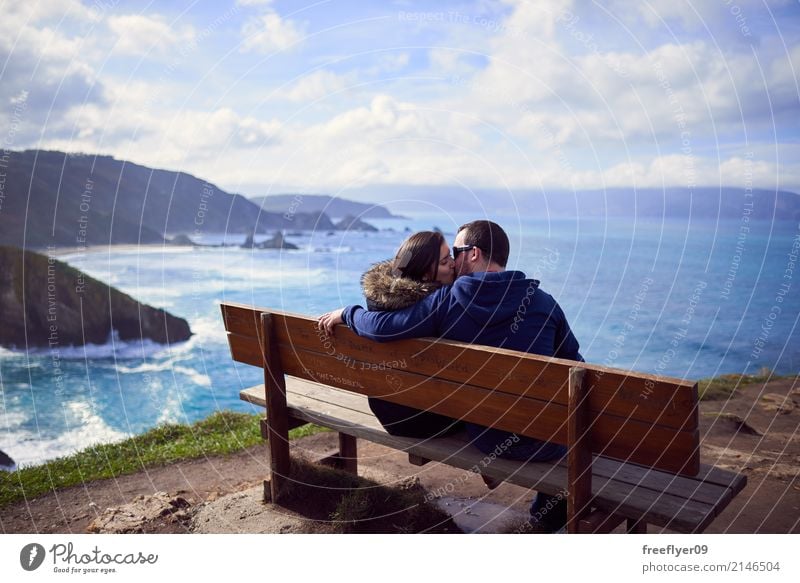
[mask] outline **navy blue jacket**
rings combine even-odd
[[[379,341],[386,341],[422,337],[438,337],[561,358],[582,361],[578,343],[571,331],[563,311],[553,297],[540,289],[538,280],[529,279],[520,271],[480,272],[458,277],[453,285],[443,287],[419,302],[403,310],[391,311],[367,311],[359,306],[348,306],[343,313],[344,322],[360,336]]]

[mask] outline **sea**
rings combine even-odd
[[[261,381],[260,370],[231,361],[219,306],[221,302],[239,302],[315,316],[348,304],[364,304],[359,277],[373,263],[390,257],[410,231],[441,229],[451,244],[458,226],[476,217],[453,213],[445,215],[417,215],[402,219],[370,219],[380,232],[288,232],[286,239],[300,248],[292,251],[244,249],[242,234],[204,234],[198,242],[210,247],[132,246],[90,249],[61,253],[59,259],[145,302],[187,319],[194,334],[189,341],[168,346],[147,342],[121,342],[112,336],[106,344],[23,351],[0,349],[0,447],[21,466],[37,464],[96,444],[124,439],[164,423],[191,423],[220,410],[257,411],[237,398],[240,390]],[[587,362],[692,380],[728,373],[756,373],[765,367],[781,375],[800,371],[800,337],[797,327],[800,310],[800,225],[796,221],[712,220],[642,220],[599,218],[564,219],[491,216],[510,234],[511,252],[508,268],[524,271],[561,303]]]

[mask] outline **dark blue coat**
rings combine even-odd
[[[563,311],[553,297],[540,289],[538,280],[529,279],[520,271],[481,272],[459,277],[453,285],[443,287],[419,302],[403,310],[369,312],[358,306],[348,306],[343,313],[344,320],[358,335],[378,341],[385,341],[422,337],[438,337],[574,360],[583,360],[579,352],[579,345],[571,331]]]

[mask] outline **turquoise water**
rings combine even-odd
[[[220,301],[234,301],[314,315],[346,304],[361,303],[359,276],[371,263],[390,256],[405,235],[403,230],[442,227],[451,243],[457,226],[470,218],[457,216],[371,221],[386,230],[376,233],[318,233],[289,237],[301,250],[288,252],[234,248],[128,248],[66,255],[60,258],[150,305],[162,307],[189,320],[195,336],[188,342],[165,348],[151,343],[121,343],[112,339],[105,345],[19,353],[0,351],[0,447],[20,463],[28,464],[63,455],[94,443],[119,439],[165,422],[192,422],[220,409],[252,410],[238,399],[239,389],[260,382],[260,371],[231,362],[219,311]],[[693,379],[729,372],[755,371],[764,365],[781,373],[797,372],[800,366],[797,320],[800,313],[800,272],[794,264],[800,235],[797,223],[693,222],[632,222],[628,220],[528,220],[515,217],[493,217],[508,230],[513,248],[509,267],[524,270],[562,303],[588,362]],[[205,243],[217,243],[227,239],[223,235],[206,237]],[[243,236],[228,236],[227,242],[241,242]]]

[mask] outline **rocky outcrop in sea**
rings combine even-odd
[[[122,341],[150,340],[159,343],[172,343],[188,340],[192,334],[187,321],[163,310],[140,303],[130,296],[91,277],[51,256],[47,256],[13,247],[0,247],[0,346],[11,348],[78,346],[90,343],[103,345],[113,334]]]

